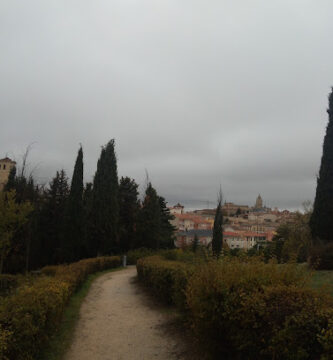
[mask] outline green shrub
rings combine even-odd
[[[333,270],[333,242],[328,243],[324,244],[319,244],[311,249],[309,259],[310,266],[318,270]]]
[[[258,258],[245,258],[227,257],[221,261],[199,262],[194,265],[163,259],[160,255],[139,260],[137,264],[138,277],[145,284],[159,297],[180,307],[189,321],[197,337],[216,358],[263,359],[320,359],[330,359],[333,339],[332,325],[333,321],[333,299],[327,294],[313,290],[308,287],[309,273],[305,268],[294,264],[279,265],[273,262],[265,263]]]
[[[183,263],[163,259],[160,255],[138,260],[137,265],[138,278],[142,282],[161,300],[169,304],[175,303],[181,308],[185,308],[185,290],[189,276],[193,270],[193,268]]]
[[[128,251],[127,256],[127,263],[130,265],[136,265],[138,259],[144,258],[156,254],[156,251],[151,249],[144,248],[141,248],[137,249]]]
[[[17,287],[18,283],[18,277],[14,275],[6,274],[2,274],[4,275],[0,275],[0,293],[1,295],[6,294],[11,290],[16,287]]]
[[[35,359],[41,348],[46,342],[61,320],[64,309],[70,297],[73,293],[91,273],[108,269],[120,266],[121,262],[120,257],[101,257],[83,260],[69,265],[49,266],[42,269],[42,276],[38,278],[32,283],[28,283],[18,287],[16,293],[12,295],[1,299],[0,306],[0,341],[1,349],[0,351],[1,359],[10,360],[31,360]]]

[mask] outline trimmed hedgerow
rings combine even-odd
[[[4,274],[0,275],[0,295],[2,295],[6,294],[16,287],[17,287],[18,283],[18,276],[7,274]]]
[[[0,306],[0,360],[31,360],[36,358],[42,348],[61,321],[64,309],[70,297],[82,283],[86,279],[89,274],[100,271],[117,267],[121,265],[121,258],[116,257],[103,257],[83,260],[69,265],[49,266],[42,269],[42,275],[31,284],[23,285],[18,287],[15,294],[1,299]]]
[[[193,270],[193,267],[187,264],[170,260],[166,260],[159,256],[151,256],[153,257],[142,258],[137,261],[137,266],[138,278],[161,300],[169,304],[175,304],[184,309],[186,301],[185,291],[187,284],[187,282]]]
[[[332,331],[333,313],[333,298],[327,294],[308,288],[308,272],[303,268],[296,265],[280,265],[273,263],[266,264],[257,259],[243,259],[231,258],[220,261],[211,261],[193,266],[178,262],[165,260],[159,257],[141,259],[137,265],[139,279],[154,290],[155,294],[181,307],[190,323],[196,336],[216,358],[267,359],[331,359],[333,339]],[[178,298],[183,300],[177,303]]]

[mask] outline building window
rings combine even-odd
[[[3,167],[4,171],[6,169],[6,165],[4,163]]]

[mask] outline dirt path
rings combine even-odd
[[[184,345],[176,335],[172,335],[166,329],[169,318],[168,314],[154,307],[145,293],[135,282],[136,274],[136,267],[130,267],[124,270],[103,275],[94,282],[80,310],[80,318],[74,336],[74,340],[64,360],[144,360],[159,359],[163,360],[184,359]]]

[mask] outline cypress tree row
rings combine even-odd
[[[223,237],[223,224],[222,203],[222,191],[220,190],[218,198],[218,202],[215,215],[213,230],[212,248],[213,254],[218,258],[220,254],[222,249]]]
[[[108,142],[106,146],[102,148],[100,157],[98,161],[96,175],[94,176],[91,212],[91,227],[89,235],[89,247],[92,255],[117,253],[119,247],[118,234],[119,213],[118,192],[118,184],[117,161],[115,151],[115,141],[113,139]]]
[[[72,262],[81,258],[84,253],[84,230],[83,223],[84,219],[83,198],[83,151],[81,146],[78,153],[74,168],[71,184],[71,186],[66,206],[64,222],[63,245],[65,256],[65,260],[68,262]]]
[[[320,240],[326,242],[333,242],[333,160],[333,87],[329,97],[329,107],[327,111],[329,116],[329,119],[323,145],[323,151],[318,179],[313,211],[310,221],[310,226],[312,235],[315,241]]]

